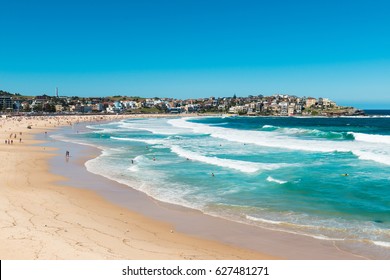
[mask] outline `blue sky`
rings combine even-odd
[[[46,93],[52,95],[58,86],[62,95],[96,96],[121,95],[155,96],[184,98],[195,97],[222,96],[285,93],[301,96],[328,97],[343,105],[352,105],[362,108],[390,108],[390,22],[388,1],[298,1],[250,1],[210,0],[184,1],[154,0],[132,1],[88,1],[82,0],[50,1],[40,0],[10,1],[0,0],[0,89],[31,95]]]

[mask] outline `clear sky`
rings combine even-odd
[[[53,95],[57,86],[61,95],[95,96],[126,95],[172,97],[181,98],[219,96],[243,96],[259,94],[269,95],[279,93],[330,98],[342,105],[352,105],[362,108],[390,108],[390,1],[381,0],[359,1],[329,0],[325,1],[231,0],[141,0],[135,1],[108,0],[56,0],[0,0],[0,89],[30,95],[46,94]]]

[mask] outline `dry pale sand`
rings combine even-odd
[[[103,121],[110,117],[98,117],[45,117],[0,119],[0,156],[2,163],[0,170],[0,259],[273,259],[271,256],[185,235],[174,231],[169,224],[150,219],[108,202],[94,192],[60,185],[55,182],[65,179],[48,172],[48,160],[56,152],[48,147],[33,145],[39,142],[33,139],[34,133],[41,133],[79,121]],[[4,140],[12,140],[14,144],[6,144]],[[26,129],[29,124],[33,129]],[[118,118],[117,115],[109,118]]]

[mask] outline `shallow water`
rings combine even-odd
[[[206,213],[249,224],[312,236],[319,239],[336,240],[343,243],[346,248],[358,252],[363,248],[379,252],[381,258],[389,258],[390,231],[390,122],[388,118],[379,117],[361,118],[330,118],[215,117],[194,119],[130,119],[114,123],[88,126],[92,130],[84,133],[55,136],[63,139],[99,147],[103,151],[100,156],[86,163],[87,170],[139,189],[160,200],[201,210]]]

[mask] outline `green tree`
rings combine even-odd
[[[48,103],[44,104],[44,105],[42,109],[44,112],[55,112],[55,105],[51,103]]]
[[[43,109],[43,107],[41,103],[37,103],[39,104],[35,104],[33,107],[33,110],[36,112],[41,112]]]

